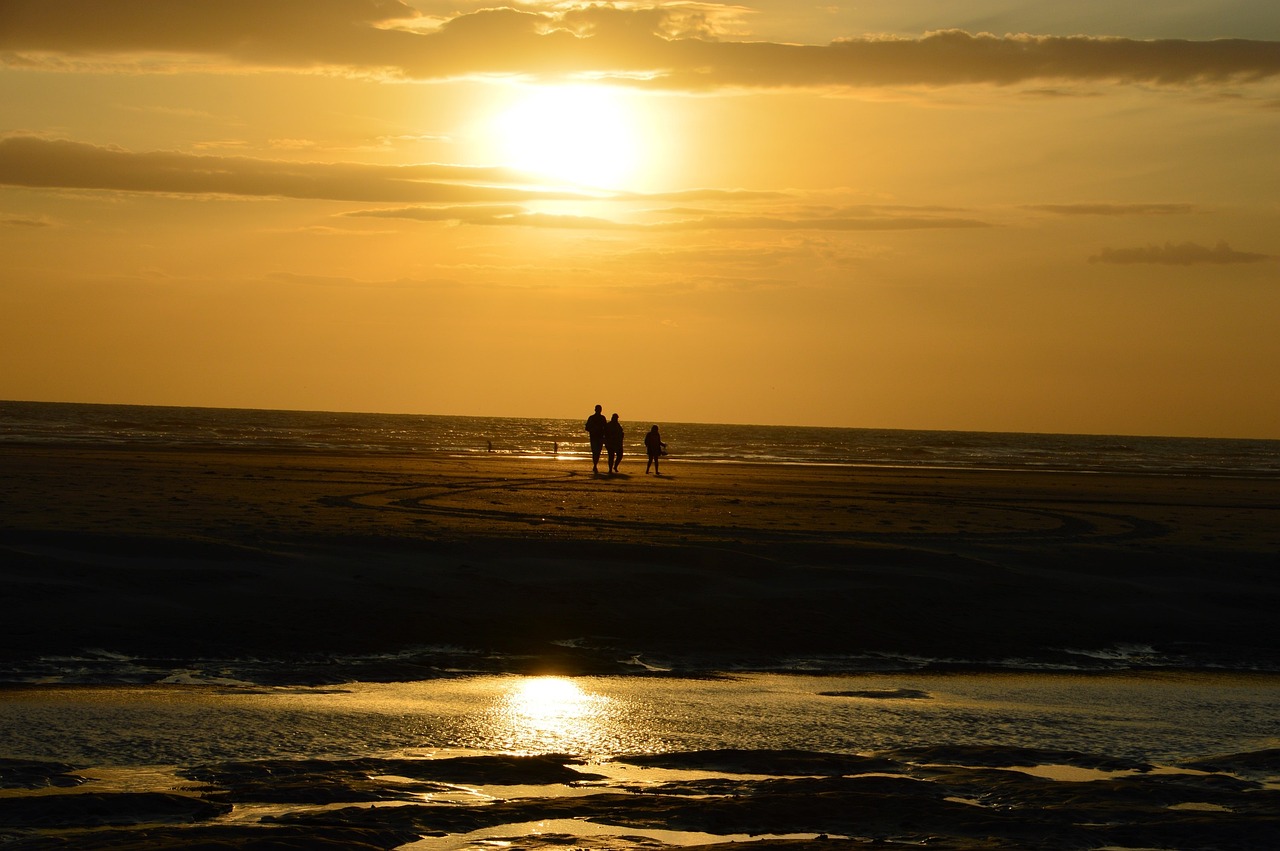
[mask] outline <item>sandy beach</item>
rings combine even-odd
[[[668,462],[660,479],[625,461],[620,476],[594,476],[583,459],[13,446],[0,447],[0,571],[7,615],[0,622],[0,725],[11,748],[0,755],[0,841],[13,848],[472,849],[491,847],[631,849],[669,847],[842,849],[920,844],[957,851],[1137,847],[1200,849],[1271,847],[1280,833],[1274,805],[1278,753],[1269,732],[1275,673],[1213,673],[1194,669],[1280,671],[1274,628],[1280,497],[1275,479],[912,470]],[[1126,674],[1030,674],[1029,669],[1103,670],[1113,665]],[[529,698],[551,680],[559,697]]]
[[[114,448],[0,447],[0,531],[7,614],[0,627],[5,663],[91,650],[158,658],[290,658],[444,647],[501,654],[485,664],[518,670],[569,673],[631,671],[640,663],[682,671],[775,666],[784,659],[892,656],[912,655],[960,663],[999,660],[1065,663],[1126,648],[1146,648],[1193,666],[1220,663],[1280,668],[1272,615],[1280,606],[1275,558],[1280,549],[1280,482],[1264,479],[876,469],[667,462],[659,479],[630,458],[617,476],[594,476],[583,458],[439,457]],[[422,676],[418,668],[371,673],[389,678]],[[301,679],[344,675],[312,670]]]

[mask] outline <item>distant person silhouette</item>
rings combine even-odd
[[[660,455],[665,454],[666,443],[662,442],[658,425],[653,425],[650,431],[645,435],[644,442],[648,457],[648,461],[645,471],[647,475],[652,465],[655,475],[660,475],[659,466]]]
[[[602,405],[596,404],[594,413],[586,420],[585,430],[589,435],[593,464],[593,472],[598,474],[598,462],[604,442],[605,428],[607,424],[606,420],[602,413]]]
[[[610,474],[617,471],[623,454],[624,432],[617,413],[613,413],[610,421],[605,425],[604,437]]]

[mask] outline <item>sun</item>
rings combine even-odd
[[[585,85],[558,85],[525,89],[516,101],[495,117],[491,130],[502,164],[547,179],[579,186],[614,189],[623,188],[636,171],[640,160],[642,131],[638,124],[636,111],[627,94],[613,87]]]

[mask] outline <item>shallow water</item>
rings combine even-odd
[[[787,749],[855,753],[940,744],[981,745],[1067,750],[1162,763],[1280,746],[1280,676],[1188,673],[1077,675],[1021,673],[841,676],[754,675],[723,679],[470,677],[394,684],[353,683],[339,689],[196,686],[36,687],[0,692],[0,738],[8,756],[100,766],[184,765],[225,760],[435,755],[441,752],[566,753],[599,760],[613,755],[718,749]]]
[[[652,423],[659,423],[673,459],[730,463],[811,464],[909,468],[1045,470],[1274,478],[1280,475],[1280,441],[1136,436],[1072,435],[782,426],[667,422],[657,419],[634,419],[645,412],[622,412],[628,454],[643,459],[642,437]],[[589,410],[569,418],[514,418],[193,408],[0,401],[0,442],[49,445],[99,445],[375,453],[440,453],[463,456],[491,453],[567,460],[586,457],[590,450],[582,427]]]
[[[174,840],[260,840],[281,826],[300,826],[304,843],[324,834],[341,844],[346,829],[396,831],[384,846],[421,851],[475,851],[492,847],[638,849],[779,837],[841,837],[919,842],[922,829],[961,848],[1055,848],[1040,813],[1073,835],[1076,847],[1168,847],[1169,831],[1197,830],[1194,848],[1274,847],[1274,826],[1265,813],[1280,784],[1269,749],[1280,745],[1280,675],[1177,673],[1090,675],[994,673],[986,674],[755,675],[715,678],[473,676],[393,684],[352,683],[334,689],[237,685],[26,686],[0,691],[0,756],[40,760],[55,774],[73,773],[83,785],[72,790],[9,783],[0,795],[27,842],[88,840],[159,848]],[[148,795],[177,792],[180,800],[226,800],[233,804],[195,824],[167,822],[147,808]],[[1177,768],[1193,759],[1232,753],[1249,755],[1222,763],[1242,767],[1240,777]],[[118,810],[77,811],[69,804],[82,792],[106,793]],[[544,759],[560,776],[521,773],[530,758],[485,754],[565,754]],[[69,820],[49,825],[39,799],[59,805]],[[481,776],[453,766],[475,755],[488,760]],[[992,846],[987,838],[994,829],[1010,844]],[[1138,826],[1128,803],[1137,800],[1142,808]],[[444,778],[432,778],[428,765],[443,766]]]

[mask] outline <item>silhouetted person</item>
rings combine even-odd
[[[598,473],[598,461],[604,442],[604,434],[607,423],[602,413],[602,405],[596,404],[594,413],[586,420],[585,430],[589,435],[593,464],[593,472]]]
[[[624,431],[620,423],[618,414],[614,413],[605,427],[604,437],[610,473],[617,472],[623,453]]]
[[[646,466],[646,475],[652,465],[655,474],[660,476],[659,465],[659,460],[665,449],[666,445],[661,439],[658,425],[653,425],[650,431],[645,435],[644,442],[648,457],[648,462]]]

